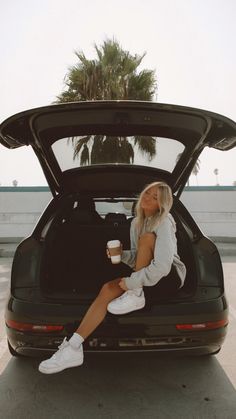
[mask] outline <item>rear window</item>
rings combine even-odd
[[[98,135],[91,135],[69,138],[61,138],[52,144],[52,150],[62,171],[87,165],[102,164],[132,164],[157,168],[172,172],[180,156],[183,152],[185,147],[181,142],[174,139],[149,136],[133,136],[125,137]]]
[[[102,201],[95,201],[95,207],[97,212],[102,216],[104,216],[109,213],[121,214],[125,214],[127,217],[132,216],[134,212],[134,208],[136,201],[137,200],[127,201],[121,201],[117,200],[117,201],[113,200],[111,201],[105,200],[107,201],[100,200]]]

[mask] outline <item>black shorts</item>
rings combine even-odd
[[[164,298],[167,297],[171,297],[175,295],[181,286],[181,280],[174,265],[172,263],[172,267],[171,270],[168,275],[160,279],[156,285],[154,285],[155,289],[155,294],[157,297],[157,295]],[[144,293],[148,288],[152,288],[150,287],[145,287]]]

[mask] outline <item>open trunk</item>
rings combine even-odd
[[[65,208],[60,210],[51,223],[45,238],[45,249],[42,261],[41,280],[41,288],[44,295],[52,299],[65,300],[90,300],[94,298],[103,284],[112,279],[130,275],[131,269],[125,264],[112,265],[106,254],[106,244],[108,240],[118,239],[123,243],[123,249],[130,249],[130,225],[132,218],[132,210],[129,214],[114,212],[99,214],[95,209],[94,200],[86,198],[78,201],[72,198]],[[186,230],[180,221],[177,214],[173,211],[178,227],[178,252],[187,267],[187,277],[184,286],[173,299],[191,298],[196,288],[196,275],[194,267],[194,260],[191,241]],[[145,293],[147,302],[153,303],[161,298],[153,287],[145,287]],[[132,208],[132,202],[129,207]]]

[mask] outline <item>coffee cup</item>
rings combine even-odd
[[[107,246],[110,256],[112,264],[117,264],[121,262],[121,244],[119,240],[112,240],[107,242]]]

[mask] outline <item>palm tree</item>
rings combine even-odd
[[[155,71],[145,69],[138,72],[138,68],[146,54],[138,55],[132,55],[127,51],[123,50],[117,41],[107,39],[99,48],[95,43],[96,59],[89,60],[82,51],[76,51],[75,54],[78,59],[78,63],[70,68],[65,78],[66,89],[57,97],[56,103],[90,100],[125,100],[129,99],[149,101],[153,99],[157,88]],[[137,136],[132,139],[125,137],[111,137],[100,135],[90,136],[72,138],[74,148],[74,159],[80,155],[80,165],[111,162],[129,163],[133,163],[134,159],[134,147],[137,146],[138,150],[150,160],[156,155],[156,141],[154,137]]]
[[[198,159],[195,164],[192,171],[192,174],[196,176],[197,186],[198,184],[198,180],[197,176],[200,170],[200,160]]]
[[[218,187],[219,183],[218,176],[219,172],[218,168],[215,168],[214,171],[213,171],[216,177],[216,184]]]
[[[197,180],[197,176],[200,170],[200,159],[196,159],[198,160],[196,161],[191,173],[195,175]],[[178,162],[182,154],[183,153],[179,153],[176,158],[176,163]],[[187,181],[187,186],[189,186],[189,177]]]

